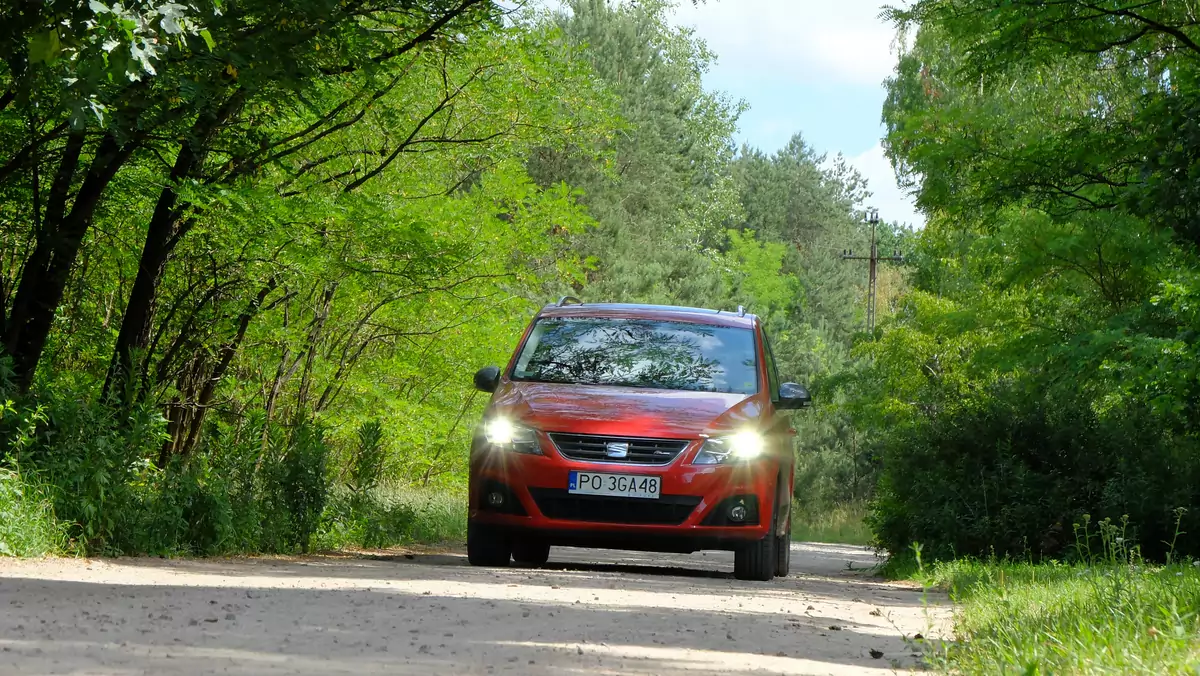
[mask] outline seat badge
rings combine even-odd
[[[622,459],[628,457],[629,446],[629,442],[607,442],[605,446],[606,450],[606,456],[609,458]]]

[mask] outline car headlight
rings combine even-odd
[[[746,430],[730,435],[710,438],[705,441],[692,464],[706,465],[730,463],[740,461],[748,461],[761,456],[766,451],[766,441],[760,433]]]
[[[504,417],[495,417],[486,421],[484,425],[484,436],[488,443],[498,448],[519,453],[534,454],[542,454],[536,431],[529,427],[516,423]]]

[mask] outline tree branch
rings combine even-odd
[[[387,158],[376,167],[351,183],[343,189],[343,193],[348,193],[358,188],[381,173],[402,153],[410,146],[424,141],[417,141],[416,138],[429,122],[441,112],[473,82],[480,77],[480,75],[492,66],[488,65],[476,68],[467,79],[452,92],[445,94],[442,100],[427,114],[420,120],[407,136]]]
[[[370,62],[377,65],[402,55],[422,44],[434,40],[441,29],[453,20],[464,14],[474,6],[485,4],[491,0],[462,0],[458,6],[448,11],[432,23],[422,32],[397,48],[381,53],[370,59]],[[322,70],[326,75],[348,74],[356,71],[361,67],[352,63],[336,68]]]
[[[1170,26],[1138,13],[1133,8],[1109,9],[1088,1],[1085,6],[1110,16],[1120,16],[1133,19],[1147,26],[1160,33],[1172,36],[1184,46],[1200,55],[1200,46],[1178,27]],[[1151,6],[1158,3],[1147,2],[1139,7]]]

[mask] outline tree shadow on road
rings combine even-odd
[[[909,667],[915,663],[909,645],[881,625],[872,627],[802,610],[803,605],[759,605],[752,609],[655,607],[668,596],[617,590],[628,603],[592,603],[588,590],[561,589],[554,598],[503,598],[503,593],[522,594],[521,584],[448,579],[435,592],[382,587],[316,588],[323,580],[303,580],[303,586],[236,585],[237,577],[218,582],[202,575],[176,584],[106,583],[6,577],[0,585],[0,647],[0,674],[36,672],[75,673],[83,671],[170,673],[294,674],[391,673],[410,674],[479,673],[550,674],[568,671],[579,674],[634,673],[671,676],[700,673],[865,673],[889,667],[890,660]]]
[[[801,570],[788,577],[766,582],[736,581],[731,572],[732,565],[720,558],[728,553],[705,555],[670,555],[563,549],[556,548],[549,563],[541,567],[471,568],[461,553],[366,552],[290,557],[222,558],[169,560],[138,558],[110,560],[112,565],[227,577],[322,578],[345,580],[364,585],[378,582],[407,583],[444,580],[452,577],[484,582],[617,589],[655,593],[715,593],[744,597],[792,599],[796,597],[870,603],[881,607],[911,605],[919,599],[920,590],[885,582],[863,571],[843,571],[840,575],[814,574]],[[819,570],[836,571],[836,566],[826,564]]]

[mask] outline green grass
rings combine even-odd
[[[452,543],[462,543],[466,541],[467,521],[467,497],[465,489],[447,489],[443,488],[429,489],[401,488],[388,491],[398,500],[410,506],[416,515],[410,535],[411,542],[429,544]]]
[[[956,640],[932,657],[934,663],[948,672],[972,674],[1200,674],[1200,624],[1196,615],[1200,607],[1200,568],[1193,564],[1152,566],[1117,563],[1110,561],[1096,565],[1037,564],[1006,562],[952,561],[919,569],[913,577],[928,586],[946,589],[957,604],[954,627]]]
[[[55,518],[51,503],[41,486],[26,480],[22,475],[8,469],[0,469],[0,556],[39,556],[61,552],[65,543],[64,529]]]
[[[792,540],[799,541],[863,545],[869,545],[873,536],[865,522],[866,508],[862,503],[848,503],[831,506],[827,508],[806,510],[797,509],[792,516]]]
[[[331,494],[321,521],[321,526],[314,538],[314,545],[321,550],[334,550],[356,548],[377,549],[410,544],[464,543],[466,536],[467,501],[464,491],[438,488],[427,489],[393,486],[385,486],[357,496],[344,489],[335,489]]]

